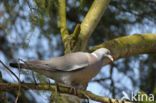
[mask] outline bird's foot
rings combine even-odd
[[[88,98],[86,99],[87,101],[87,103],[89,103],[89,101],[90,97],[86,94],[83,92],[81,93],[85,96],[84,97]]]
[[[55,93],[60,95],[59,92],[60,92],[59,85],[57,82],[56,85]]]
[[[69,92],[75,94],[73,95],[77,95],[77,89],[74,87],[70,87],[70,88]]]
[[[55,83],[56,87],[55,85],[55,91],[53,92],[52,93],[50,98],[52,99],[50,101],[53,103],[57,103],[58,98],[60,97],[60,93],[59,84],[57,83]],[[49,82],[49,88],[50,86],[50,80]]]
[[[76,88],[74,87],[65,85],[61,83],[56,83],[56,91],[59,92],[60,92],[60,90],[59,86],[69,88],[69,93],[76,95],[78,95],[78,92]]]

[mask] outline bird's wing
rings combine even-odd
[[[9,65],[12,67],[22,69],[27,69],[31,70],[40,71],[46,70],[49,71],[47,70],[54,71],[55,71],[55,69],[51,69],[52,67],[47,66],[46,63],[45,63],[41,60],[35,60],[33,61],[23,61],[23,63],[15,62],[11,62]]]
[[[50,67],[53,67],[50,69],[53,69],[61,71],[72,71],[81,69],[90,65],[91,64],[91,60],[90,60],[91,58],[96,59],[94,58],[93,58],[91,54],[82,52],[76,52],[78,53],[74,53],[68,54],[67,55],[60,57],[50,59],[52,60],[47,61],[47,65]]]
[[[45,71],[43,70],[52,71],[73,71],[83,69],[85,67],[89,66],[95,59],[91,54],[82,52],[75,52],[77,53],[72,53],[59,57],[55,57],[49,60],[41,60],[27,61],[22,64],[20,63],[21,68],[30,69],[30,70],[34,70],[39,71],[37,70]],[[19,63],[10,63],[10,66],[18,68]]]

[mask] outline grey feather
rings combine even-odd
[[[54,70],[66,71],[70,71],[85,67],[89,65],[90,64],[88,56],[89,58],[91,54],[82,52],[76,52],[78,53],[74,53],[68,54],[66,55],[61,57],[53,58],[49,60],[44,61],[44,63],[48,65],[49,67],[53,67],[56,69]]]

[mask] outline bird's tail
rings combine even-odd
[[[45,63],[41,61],[27,61],[22,63],[14,62],[10,63],[10,66],[16,68],[24,69],[35,70],[37,71],[40,70],[42,71],[46,69],[49,69],[49,67],[45,65]]]
[[[9,64],[11,67],[18,68],[24,68],[24,66],[25,68],[24,63],[21,63],[13,62]]]

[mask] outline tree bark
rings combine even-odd
[[[100,20],[109,4],[110,0],[94,0],[94,1],[88,12],[83,20],[81,24],[81,25],[80,29],[81,28],[79,36],[79,39],[78,39],[73,51],[82,50],[80,51],[85,51],[88,43],[88,39],[89,39],[91,34],[92,34]]]
[[[156,53],[156,34],[135,34],[137,35],[133,35],[121,37],[111,40],[105,42],[101,44],[95,46],[89,49],[92,51],[93,51],[99,48],[106,48],[110,50],[114,58],[114,60],[120,59],[121,58],[125,58],[127,57],[136,55],[141,54]],[[104,60],[103,65],[109,64],[110,62],[110,60],[106,59],[108,60]]]

